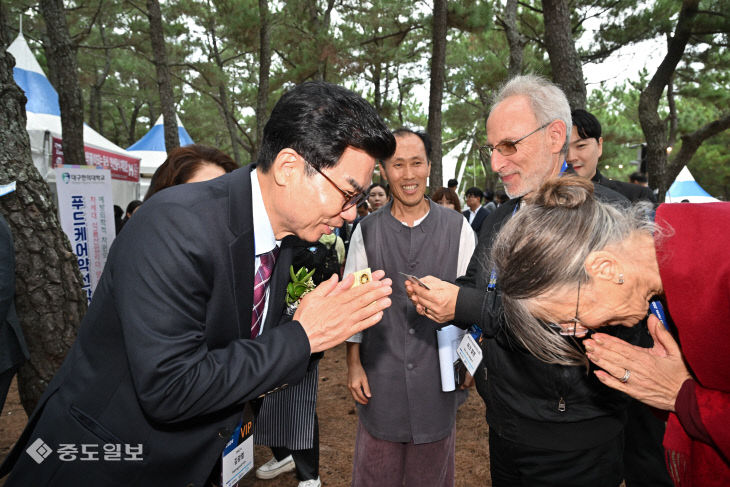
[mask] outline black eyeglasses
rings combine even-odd
[[[585,326],[578,316],[581,283],[579,279],[578,284],[578,289],[576,303],[575,317],[567,322],[562,323],[565,324],[569,323],[573,326],[566,328],[559,323],[549,323],[548,326],[554,329],[558,330],[559,334],[563,336],[571,336],[584,337],[589,331]]]
[[[365,200],[366,196],[365,192],[354,192],[345,190],[341,188],[330,178],[318,168],[305,159],[302,158],[306,163],[321,175],[339,191],[343,196],[345,200],[341,211],[343,212],[354,206],[358,205]]]
[[[513,141],[503,141],[494,146],[487,144],[479,147],[480,153],[486,158],[491,157],[494,150],[497,150],[501,155],[506,156],[512,155],[517,152],[517,144],[531,135],[547,127],[553,121],[550,121],[527,134]]]

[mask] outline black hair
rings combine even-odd
[[[390,198],[389,190],[389,186],[387,186],[381,183],[377,182],[373,183],[367,188],[366,193],[369,196],[370,193],[373,188],[377,187],[381,187],[384,191],[386,195],[387,198]]]
[[[571,112],[572,122],[576,128],[577,132],[581,139],[593,138],[598,142],[602,133],[601,125],[597,118],[589,112],[583,109],[576,109]]]
[[[358,95],[342,87],[326,82],[316,81],[299,84],[283,95],[276,104],[265,126],[256,166],[267,173],[280,150],[291,148],[301,155],[309,164],[319,169],[335,166],[348,146],[363,150],[377,161],[391,157],[395,149],[395,139],[371,105]]]
[[[472,195],[477,196],[479,197],[481,202],[484,195],[483,191],[480,188],[476,187],[472,187],[468,189],[467,189],[465,193],[465,197],[466,195],[467,197]]]
[[[447,187],[450,188],[458,187],[458,180],[456,179],[449,179],[447,183]]]
[[[484,192],[484,198],[488,201],[493,201],[494,197],[494,192],[488,189],[487,188]]]
[[[138,207],[142,205],[142,201],[138,200],[133,200],[127,205],[125,213],[125,219],[129,219],[134,212]],[[129,217],[127,216],[130,215]]]
[[[637,171],[632,173],[629,177],[630,181],[632,182],[647,183],[648,179],[645,175],[640,172]]]
[[[392,132],[392,136],[403,136],[408,134],[412,134],[418,136],[423,142],[428,161],[430,164],[430,157],[432,145],[428,134],[422,131],[415,131],[409,128],[405,127],[400,127]]]

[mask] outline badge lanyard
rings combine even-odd
[[[657,317],[667,331],[670,331],[670,329],[666,319],[665,310],[664,312],[663,306],[659,299],[655,298],[655,299],[651,300],[649,306],[651,314]]]

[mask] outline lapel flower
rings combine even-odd
[[[292,315],[298,306],[302,297],[315,288],[315,284],[311,278],[315,271],[314,269],[310,271],[305,267],[301,267],[298,271],[295,272],[293,266],[290,266],[290,273],[291,281],[287,284],[286,299],[287,309]]]

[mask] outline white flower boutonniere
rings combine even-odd
[[[315,271],[314,269],[310,271],[304,267],[295,272],[293,266],[290,266],[290,274],[291,280],[287,287],[286,301],[287,307],[287,312],[291,315],[293,315],[297,308],[302,297],[315,288],[315,284],[311,278]]]

